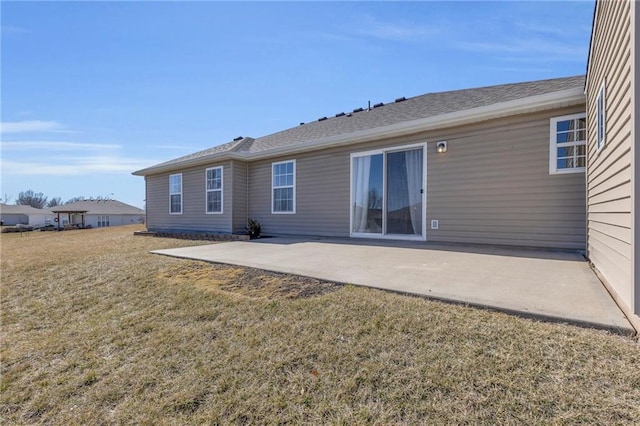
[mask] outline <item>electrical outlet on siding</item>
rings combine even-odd
[[[438,229],[439,227],[439,220],[431,220],[431,229]]]

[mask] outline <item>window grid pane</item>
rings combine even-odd
[[[169,175],[169,184],[170,206],[170,213],[174,214],[178,214],[182,213],[182,175],[180,174]],[[104,217],[103,220],[104,223]]]
[[[556,170],[563,170],[579,168],[583,168],[585,164],[586,152],[586,119],[582,117],[556,121],[555,137],[556,151]]]
[[[171,175],[170,178],[170,193],[174,194],[176,193],[180,193],[181,191],[181,175]]]
[[[273,207],[272,205],[273,212],[294,212],[294,180],[295,182],[294,161],[276,164],[272,165]]]
[[[170,212],[173,213],[180,213],[181,211],[181,195],[179,194],[172,194],[170,200]]]
[[[206,170],[206,213],[222,213],[222,178],[223,172],[221,166]]]
[[[222,196],[221,191],[212,191],[207,193],[207,212],[222,212]]]

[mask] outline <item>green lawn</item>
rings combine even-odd
[[[135,226],[105,229],[1,235],[1,342],[0,421],[4,424],[103,424],[112,423],[173,424],[271,424],[275,423],[354,424],[544,424],[553,423],[632,424],[640,422],[640,347],[635,339],[567,325],[543,323],[488,311],[440,303],[419,298],[230,266],[215,265],[151,255],[148,250],[200,244],[188,241],[132,236]]]

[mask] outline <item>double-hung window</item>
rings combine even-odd
[[[605,145],[606,139],[605,111],[605,87],[604,82],[600,89],[596,100],[597,114],[597,132],[596,147],[598,151]]]
[[[219,214],[223,213],[223,167],[206,168],[206,214]]]
[[[586,160],[586,119],[584,113],[551,118],[550,123],[550,159],[549,170],[550,174],[582,172],[585,170]]]
[[[276,214],[285,213],[292,214],[296,212],[295,199],[295,182],[296,164],[294,159],[289,161],[279,162],[272,164],[272,213]]]
[[[170,202],[169,211],[170,214],[182,214],[182,173],[174,174],[169,176],[169,204]]]

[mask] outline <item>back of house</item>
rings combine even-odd
[[[435,93],[350,110],[259,138],[247,137],[134,172],[146,179],[147,229],[166,232],[243,233],[248,219],[260,221],[264,233],[271,234],[366,238],[508,245],[584,251],[623,310],[640,327],[640,186],[639,121],[638,24],[640,11],[636,1],[596,1],[586,80],[579,76]]]
[[[147,225],[150,230],[225,233],[243,232],[248,218],[259,220],[265,233],[496,244],[577,249],[585,248],[585,198],[584,183],[586,131],[583,76],[428,94],[342,113],[256,139],[245,138],[136,172],[146,178]]]

